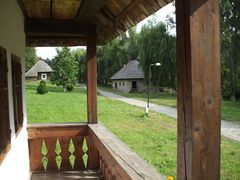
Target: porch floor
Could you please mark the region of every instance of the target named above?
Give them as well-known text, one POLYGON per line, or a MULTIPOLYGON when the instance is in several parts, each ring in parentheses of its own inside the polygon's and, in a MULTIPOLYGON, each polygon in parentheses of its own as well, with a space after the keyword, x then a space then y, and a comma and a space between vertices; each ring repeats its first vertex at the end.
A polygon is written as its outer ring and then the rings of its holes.
POLYGON ((95 171, 91 170, 85 170, 81 171, 70 171, 52 172, 36 172, 32 173, 31 180, 56 180, 54 179, 61 180, 71 180, 75 179, 88 180, 103 180, 103 178, 100 171, 96 170, 95 171))

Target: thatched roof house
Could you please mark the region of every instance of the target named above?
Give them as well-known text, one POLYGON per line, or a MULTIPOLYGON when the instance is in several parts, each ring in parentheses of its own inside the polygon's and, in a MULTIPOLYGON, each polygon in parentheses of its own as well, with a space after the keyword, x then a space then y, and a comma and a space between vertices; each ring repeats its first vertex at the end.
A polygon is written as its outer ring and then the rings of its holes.
POLYGON ((114 82, 112 83, 113 89, 114 89, 126 92, 130 92, 134 91, 141 92, 145 90, 144 79, 144 74, 142 69, 139 65, 139 61, 137 60, 132 60, 126 65, 112 76, 111 79, 114 82))
POLYGON ((25 75, 26 79, 31 80, 49 80, 51 76, 51 74, 53 71, 51 67, 45 62, 42 60, 38 61, 25 75))

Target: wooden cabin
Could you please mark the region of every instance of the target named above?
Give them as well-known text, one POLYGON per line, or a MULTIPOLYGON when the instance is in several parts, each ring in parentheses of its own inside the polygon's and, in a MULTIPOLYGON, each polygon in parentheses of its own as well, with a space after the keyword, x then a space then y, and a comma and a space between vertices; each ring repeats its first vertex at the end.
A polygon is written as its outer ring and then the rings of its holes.
POLYGON ((146 88, 144 81, 145 76, 142 68, 139 64, 139 61, 137 60, 131 60, 118 71, 110 78, 112 81, 112 86, 113 90, 116 90, 128 93, 137 92, 143 92, 147 89, 146 88))
MULTIPOLYGON (((166 179, 155 170, 107 130, 103 125, 98 123, 97 113, 96 78, 96 45, 100 45, 110 41, 118 35, 172 1, 170 0, 74 0, 1 0, 0 5, 0 179, 16 180, 39 179, 91 179, 119 179, 123 180, 132 179, 166 179), (84 124, 27 125, 27 118, 25 98, 24 61, 24 50, 26 46, 74 46, 83 45, 87 46, 87 98, 88 118, 84 124), (55 154, 56 139, 62 147, 62 163, 60 169, 56 167, 55 154), (71 153, 76 157, 74 167, 70 166, 68 159, 71 153), (84 137, 87 141, 88 151, 83 153, 82 146, 84 137), (69 140, 75 145, 75 152, 68 152, 69 140), (42 158, 48 158, 47 168, 43 168, 42 158), (42 154, 41 149, 44 143, 48 150, 47 154, 42 154), (84 166, 82 158, 84 154, 88 155, 87 162, 84 166)), ((177 172, 177 178, 181 180, 220 180, 220 65, 219 0, 176 0, 177 40, 178 117, 177 172)))
POLYGON ((39 60, 30 70, 25 73, 25 79, 28 80, 34 81, 35 80, 41 80, 45 81, 50 80, 53 72, 52 68, 44 61, 43 60, 39 60))

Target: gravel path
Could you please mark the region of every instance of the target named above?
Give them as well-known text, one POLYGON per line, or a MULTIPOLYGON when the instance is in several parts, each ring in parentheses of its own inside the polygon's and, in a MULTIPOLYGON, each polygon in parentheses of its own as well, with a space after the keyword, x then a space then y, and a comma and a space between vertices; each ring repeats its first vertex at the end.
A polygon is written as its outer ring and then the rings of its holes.
MULTIPOLYGON (((235 140, 240 141, 240 123, 235 122, 231 122, 223 120, 221 122, 221 134, 226 137, 235 140)), ((140 100, 132 99, 134 98, 129 98, 112 93, 106 91, 98 90, 99 93, 104 96, 122 101, 129 104, 144 108, 146 107, 146 102, 140 100)), ((164 114, 173 118, 177 119, 177 112, 176 108, 168 107, 169 106, 158 105, 150 103, 150 110, 151 110, 164 114)))

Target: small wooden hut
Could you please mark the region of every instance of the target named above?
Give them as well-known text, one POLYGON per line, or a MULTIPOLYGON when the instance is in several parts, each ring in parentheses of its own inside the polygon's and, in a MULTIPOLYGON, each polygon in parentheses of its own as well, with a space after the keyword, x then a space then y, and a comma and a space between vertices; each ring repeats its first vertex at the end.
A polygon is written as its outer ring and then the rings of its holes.
POLYGON ((26 72, 25 76, 26 80, 50 80, 51 76, 51 75, 53 72, 52 68, 45 62, 42 60, 38 61, 28 72, 26 72))
POLYGON ((113 89, 125 92, 143 92, 145 89, 144 78, 144 74, 143 70, 139 65, 139 61, 137 60, 133 60, 123 67, 111 77, 113 89))

